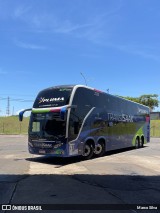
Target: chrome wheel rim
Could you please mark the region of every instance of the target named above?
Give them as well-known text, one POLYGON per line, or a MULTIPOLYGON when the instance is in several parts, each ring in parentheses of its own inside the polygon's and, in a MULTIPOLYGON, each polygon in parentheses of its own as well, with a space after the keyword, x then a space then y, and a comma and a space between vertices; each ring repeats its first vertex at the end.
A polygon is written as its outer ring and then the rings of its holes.
POLYGON ((93 152, 96 154, 100 154, 101 153, 103 148, 101 144, 98 144, 96 147, 95 151, 93 152))
POLYGON ((83 157, 84 155, 85 157, 89 155, 91 151, 91 147, 89 145, 85 145, 83 157))

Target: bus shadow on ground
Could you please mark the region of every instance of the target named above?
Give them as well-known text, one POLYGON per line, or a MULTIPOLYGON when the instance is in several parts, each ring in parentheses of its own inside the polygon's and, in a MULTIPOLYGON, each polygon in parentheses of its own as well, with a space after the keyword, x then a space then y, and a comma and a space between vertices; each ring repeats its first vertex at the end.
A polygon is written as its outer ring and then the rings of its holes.
MULTIPOLYGON (((130 147, 126 148, 120 149, 109 151, 107 151, 104 156, 112 155, 125 152, 129 151, 136 150, 135 147, 130 147)), ((148 147, 149 146, 144 146, 138 149, 143 149, 148 147)))
MULTIPOLYGON (((65 166, 66 165, 73 164, 78 162, 85 161, 85 159, 81 156, 70 157, 64 158, 60 157, 44 156, 37 156, 39 157, 28 158, 24 159, 27 161, 41 163, 53 165, 57 165, 57 167, 65 166)), ((100 158, 102 158, 108 156, 117 154, 130 151, 135 150, 135 148, 131 147, 127 148, 126 148, 110 151, 106 152, 105 155, 100 158)), ((97 158, 95 155, 91 160, 97 158)), ((146 146, 142 147, 144 148, 140 148, 142 149, 148 147, 146 146)))
POLYGON ((82 161, 83 159, 83 158, 78 156, 74 157, 64 158, 60 157, 44 156, 39 156, 41 157, 26 158, 25 160, 27 161, 39 163, 49 164, 51 165, 64 166, 70 164, 76 163, 82 161))
MULTIPOLYGON (((2 174, 0 177, 0 188, 1 192, 0 201, 1 204, 30 204, 34 205, 37 204, 41 205, 42 204, 90 204, 134 204, 148 205, 159 204, 160 192, 160 176, 121 175, 104 175, 84 174, 64 175, 66 174, 56 175, 58 174, 44 175, 41 174, 37 175, 8 175, 2 174)), ((142 211, 147 213, 151 211, 149 211, 142 211)), ((120 212, 118 211, 113 211, 115 213, 120 212)), ((69 211, 73 213, 77 211, 69 211)), ((131 210, 127 212, 134 212, 131 210)))

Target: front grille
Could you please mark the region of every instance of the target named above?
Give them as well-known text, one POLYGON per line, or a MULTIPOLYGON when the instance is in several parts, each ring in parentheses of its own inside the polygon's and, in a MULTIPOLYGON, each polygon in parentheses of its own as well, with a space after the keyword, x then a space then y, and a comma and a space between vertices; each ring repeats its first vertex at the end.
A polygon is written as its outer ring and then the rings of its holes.
POLYGON ((52 149, 53 148, 53 144, 51 143, 46 143, 40 142, 42 143, 36 142, 32 142, 33 146, 34 147, 48 149, 52 149))

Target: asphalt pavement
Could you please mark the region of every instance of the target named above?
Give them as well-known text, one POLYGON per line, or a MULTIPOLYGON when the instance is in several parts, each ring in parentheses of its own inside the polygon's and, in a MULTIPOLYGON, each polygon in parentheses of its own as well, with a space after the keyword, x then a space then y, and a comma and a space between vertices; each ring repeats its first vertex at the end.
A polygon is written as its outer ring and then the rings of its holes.
MULTIPOLYGON (((127 210, 108 210, 98 211, 99 207, 105 208, 105 204, 114 204, 116 209, 117 204, 123 207, 123 205, 134 204, 141 207, 147 207, 150 205, 156 208, 156 204, 160 204, 160 138, 152 138, 150 143, 146 144, 144 148, 138 149, 128 149, 109 152, 103 157, 90 159, 92 160, 85 161, 78 157, 70 158, 55 158, 42 156, 32 155, 28 153, 27 142, 27 136, 10 136, 0 135, 0 203, 7 205, 14 205, 18 204, 23 206, 27 205, 60 204, 62 210, 46 211, 41 212, 64 212, 63 205, 66 204, 70 204, 71 210, 65 210, 66 213, 75 212, 115 212, 113 213, 123 212, 127 213, 134 212, 160 212, 160 210, 135 210, 132 206, 127 210), (91 210, 74 210, 77 208, 76 204, 84 204, 79 206, 79 208, 91 208, 91 210), (91 204, 89 207, 86 205, 91 204)), ((13 209, 16 212, 23 212, 19 210, 13 209)), ((23 210, 26 212, 33 212, 31 211, 23 210)), ((40 213, 40 210, 35 211, 40 213)), ((10 212, 8 211, 0 211, 3 212, 10 212)))

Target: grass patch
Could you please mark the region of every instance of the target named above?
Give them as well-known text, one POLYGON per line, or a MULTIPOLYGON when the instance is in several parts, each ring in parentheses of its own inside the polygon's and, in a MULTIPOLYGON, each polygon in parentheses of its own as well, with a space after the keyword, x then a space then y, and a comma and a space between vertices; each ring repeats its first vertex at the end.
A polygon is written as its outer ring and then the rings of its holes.
POLYGON ((153 137, 160 137, 160 120, 151 120, 150 125, 150 136, 153 137))
POLYGON ((27 134, 28 132, 29 117, 24 117, 23 121, 21 122, 19 121, 18 116, 10 116, 8 117, 0 117, 0 134, 27 134))

